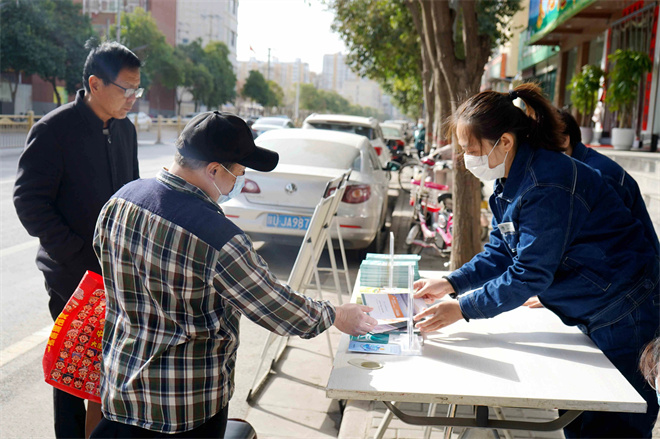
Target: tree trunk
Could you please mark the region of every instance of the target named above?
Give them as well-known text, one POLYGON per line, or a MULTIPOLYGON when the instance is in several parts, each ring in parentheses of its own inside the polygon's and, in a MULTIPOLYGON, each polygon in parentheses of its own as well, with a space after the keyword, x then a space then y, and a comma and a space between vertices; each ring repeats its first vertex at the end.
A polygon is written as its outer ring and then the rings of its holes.
POLYGON ((59 93, 57 89, 56 80, 56 78, 48 78, 48 82, 53 86, 53 90, 56 98, 57 103, 57 107, 61 106, 61 98, 59 93))
MULTIPOLYGON (((456 111, 458 104, 461 100, 478 92, 484 65, 490 53, 490 41, 477 34, 478 28, 473 0, 458 0, 454 9, 448 1, 431 1, 417 0, 417 4, 420 9, 422 26, 421 43, 426 46, 433 66, 435 99, 438 103, 436 117, 437 133, 441 135, 442 123, 450 114, 456 111), (466 60, 457 58, 453 32, 455 21, 461 17, 464 21, 462 38, 466 49, 466 60)), ((482 249, 479 230, 480 224, 480 182, 464 166, 460 149, 454 136, 452 140, 455 152, 453 162, 453 206, 454 220, 451 266, 452 270, 459 268, 482 249)))
POLYGON ((425 124, 426 128, 425 151, 428 152, 430 143, 429 139, 433 139, 433 125, 437 113, 436 108, 437 101, 434 91, 434 85, 433 62, 427 46, 423 41, 423 25, 419 7, 415 0, 407 0, 405 4, 411 13, 414 25, 423 42, 420 44, 422 63, 422 83, 424 100, 426 109, 425 124))
POLYGON ((20 79, 20 75, 18 72, 14 73, 15 77, 15 81, 8 81, 10 90, 12 105, 12 113, 15 113, 16 109, 16 96, 19 83, 20 79))

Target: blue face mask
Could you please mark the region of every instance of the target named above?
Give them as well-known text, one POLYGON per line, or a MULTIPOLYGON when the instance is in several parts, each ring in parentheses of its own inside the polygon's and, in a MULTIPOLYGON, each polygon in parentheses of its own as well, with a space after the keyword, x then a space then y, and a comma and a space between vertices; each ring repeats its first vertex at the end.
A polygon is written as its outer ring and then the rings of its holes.
POLYGON ((227 195, 223 195, 222 193, 213 180, 214 185, 220 194, 216 201, 218 205, 226 202, 240 194, 245 184, 245 177, 242 175, 237 176, 233 174, 223 166, 226 171, 235 178, 234 186, 231 190, 227 195))

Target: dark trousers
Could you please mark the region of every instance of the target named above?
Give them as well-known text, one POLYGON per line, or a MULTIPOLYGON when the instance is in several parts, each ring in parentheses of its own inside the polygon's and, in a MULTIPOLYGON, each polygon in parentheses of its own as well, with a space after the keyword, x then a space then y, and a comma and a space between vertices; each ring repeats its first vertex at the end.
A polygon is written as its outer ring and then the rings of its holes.
POLYGON ((646 413, 591 412, 585 412, 563 430, 567 439, 578 438, 651 438, 654 424, 658 416, 659 407, 656 392, 644 379, 638 368, 639 357, 645 345, 658 335, 657 331, 660 324, 660 300, 658 296, 658 283, 654 292, 629 315, 611 325, 595 330, 590 337, 648 404, 646 413))
POLYGON ((85 432, 86 410, 84 400, 61 390, 54 388, 53 391, 55 436, 59 439, 80 438, 85 438, 85 432))
POLYGON ((157 438, 211 438, 215 439, 224 437, 227 423, 228 413, 228 404, 222 410, 200 426, 194 429, 185 432, 173 434, 168 434, 149 430, 138 427, 109 420, 104 417, 92 433, 90 438, 157 438))
MULTIPOLYGON (((68 393, 54 388, 53 391, 54 423, 55 435, 57 439, 63 439, 76 438, 85 439, 86 410, 84 400, 68 393)), ((63 309, 66 303, 56 292, 46 286, 49 296, 50 294, 49 309, 54 322, 63 309)))

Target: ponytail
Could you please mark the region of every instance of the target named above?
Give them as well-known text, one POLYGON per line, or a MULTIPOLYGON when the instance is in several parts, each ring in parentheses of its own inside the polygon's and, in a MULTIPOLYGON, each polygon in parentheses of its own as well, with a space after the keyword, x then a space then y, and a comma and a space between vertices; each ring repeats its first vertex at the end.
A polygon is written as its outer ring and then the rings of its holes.
POLYGON ((448 136, 455 133, 458 122, 466 124, 470 132, 471 137, 480 142, 483 138, 494 142, 507 132, 512 133, 516 139, 516 144, 527 143, 534 148, 540 148, 560 152, 564 151, 562 135, 565 126, 559 117, 555 108, 543 95, 539 85, 532 83, 525 83, 516 87, 507 93, 501 93, 493 91, 485 91, 477 94, 466 100, 450 118, 447 125, 447 132, 448 136), (525 103, 525 111, 515 106, 514 102, 518 97, 525 103))

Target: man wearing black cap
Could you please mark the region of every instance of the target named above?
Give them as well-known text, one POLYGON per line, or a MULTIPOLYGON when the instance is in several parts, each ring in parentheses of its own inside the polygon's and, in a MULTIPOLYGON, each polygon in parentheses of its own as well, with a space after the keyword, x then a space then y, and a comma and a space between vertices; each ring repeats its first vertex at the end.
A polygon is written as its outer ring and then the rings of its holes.
POLYGON ((162 433, 190 437, 223 437, 227 419, 228 404, 234 389, 233 377, 238 343, 239 316, 243 314, 263 327, 278 334, 312 338, 334 325, 343 332, 355 335, 366 333, 377 322, 363 312, 372 309, 352 303, 336 307, 325 301, 315 301, 296 292, 276 279, 244 233, 226 218, 219 204, 240 192, 245 167, 267 172, 277 166, 278 154, 255 145, 249 128, 242 119, 226 113, 208 112, 199 115, 189 122, 176 143, 177 151, 170 170, 162 169, 155 179, 141 180, 125 185, 103 208, 97 223, 94 247, 101 263, 107 299, 105 332, 103 342, 103 378, 101 392, 104 418, 91 437, 154 437, 162 433))

